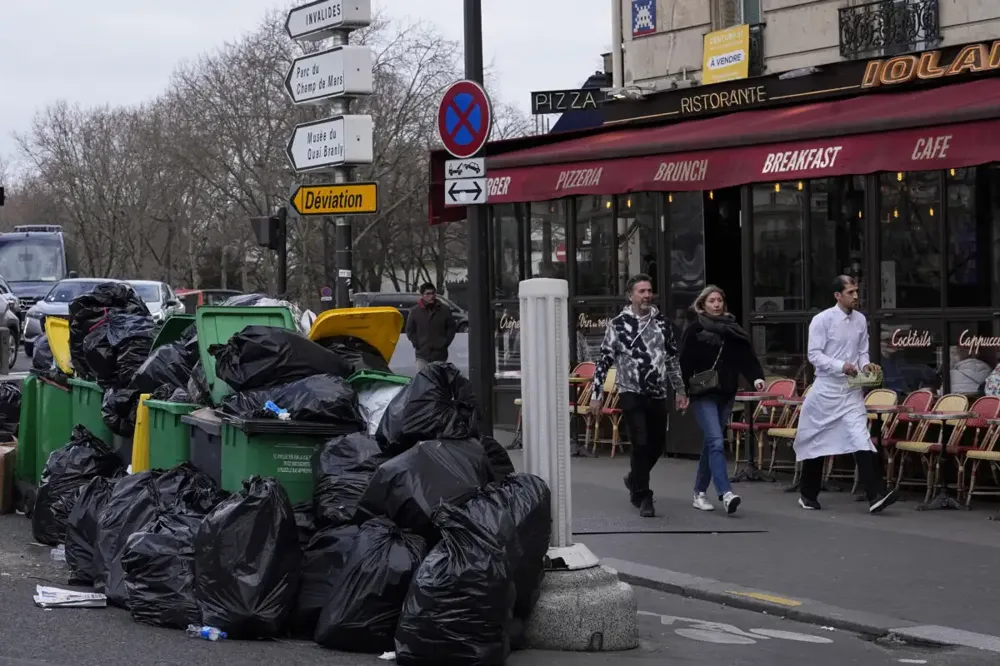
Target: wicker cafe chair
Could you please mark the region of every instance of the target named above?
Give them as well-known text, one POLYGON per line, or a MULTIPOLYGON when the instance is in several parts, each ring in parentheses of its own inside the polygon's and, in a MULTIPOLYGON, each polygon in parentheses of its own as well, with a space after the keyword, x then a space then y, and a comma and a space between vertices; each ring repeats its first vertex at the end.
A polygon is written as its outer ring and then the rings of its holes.
POLYGON ((964 467, 971 462, 969 484, 965 499, 966 508, 971 508, 971 503, 973 495, 984 496, 1000 496, 1000 444, 1000 426, 993 426, 984 437, 978 448, 967 451, 962 460, 962 473, 964 477, 964 467), (979 476, 980 466, 985 463, 992 474, 993 485, 980 487, 979 476))
POLYGON ((620 428, 623 412, 618 406, 620 395, 615 385, 616 368, 608 370, 608 375, 603 386, 605 395, 605 399, 599 414, 594 415, 589 412, 584 417, 588 424, 588 432, 594 435, 591 451, 596 455, 597 444, 601 441, 599 435, 601 422, 606 416, 612 425, 612 435, 610 441, 612 459, 620 445, 620 428))
MULTIPOLYGON (((965 492, 965 475, 966 465, 969 454, 981 451, 983 444, 988 442, 991 437, 995 437, 997 426, 992 425, 988 421, 1000 417, 1000 397, 992 396, 985 396, 977 399, 969 410, 977 416, 966 420, 956 429, 960 432, 949 441, 948 452, 953 458, 957 470, 956 483, 956 489, 960 500, 965 492)), ((940 449, 932 450, 935 455, 935 478, 939 478, 941 460, 940 449)), ((967 498, 965 506, 969 506, 967 498)))
MULTIPOLYGON (((944 444, 944 432, 947 427, 953 427, 948 442, 949 447, 954 445, 956 435, 960 437, 963 424, 961 420, 939 421, 922 420, 915 430, 912 440, 900 441, 894 445, 899 456, 898 471, 895 486, 898 490, 902 485, 914 486, 925 485, 925 503, 930 500, 935 486, 935 456, 944 444), (916 478, 904 478, 907 457, 916 454, 919 458, 926 477, 922 482, 916 478), (938 427, 938 437, 937 442, 928 439, 928 432, 932 423, 938 427)), ((963 412, 969 409, 968 396, 958 394, 948 394, 939 398, 931 411, 936 412, 963 412)))
MULTIPOLYGON (((741 464, 747 464, 750 458, 740 459, 741 445, 748 447, 755 444, 757 448, 756 463, 762 466, 764 454, 764 443, 767 430, 779 426, 778 419, 785 406, 774 400, 767 400, 757 403, 753 413, 750 424, 743 420, 738 420, 742 413, 737 416, 735 412, 727 426, 735 434, 734 455, 734 475, 738 473, 741 464), (754 444, 750 444, 750 434, 747 430, 753 430, 754 444)), ((765 393, 776 394, 784 398, 790 398, 795 394, 796 384, 794 379, 786 378, 778 378, 765 385, 765 393)))
MULTIPOLYGON (((898 399, 898 395, 894 390, 882 388, 878 388, 870 391, 865 398, 865 406, 893 406, 897 404, 898 399)), ((880 428, 884 439, 887 432, 887 425, 890 423, 892 414, 870 414, 867 415, 869 422, 880 421, 876 427, 880 428)), ((854 464, 851 476, 853 483, 851 494, 856 494, 860 485, 860 478, 856 464, 854 464)), ((873 436, 871 437, 873 444, 877 441, 877 437, 873 436)), ((832 458, 830 464, 832 469, 832 458)))
MULTIPOLYGON (((797 424, 801 412, 802 404, 800 403, 794 406, 787 406, 785 414, 780 417, 778 426, 767 430, 767 436, 771 443, 771 453, 768 471, 773 480, 775 472, 793 472, 793 484, 798 482, 800 467, 794 460, 790 462, 777 462, 777 454, 781 444, 791 448, 794 443, 797 432, 797 424)), ((806 396, 813 385, 808 385, 803 389, 802 396, 806 396)))
MULTIPOLYGON (((886 479, 895 479, 895 463, 898 456, 895 446, 898 441, 905 440, 912 440, 915 429, 922 422, 902 413, 894 416, 888 420, 883 436, 883 447, 885 451, 887 460, 886 479)), ((928 389, 920 389, 907 395, 901 404, 916 413, 929 411, 934 401, 934 393, 928 389)))

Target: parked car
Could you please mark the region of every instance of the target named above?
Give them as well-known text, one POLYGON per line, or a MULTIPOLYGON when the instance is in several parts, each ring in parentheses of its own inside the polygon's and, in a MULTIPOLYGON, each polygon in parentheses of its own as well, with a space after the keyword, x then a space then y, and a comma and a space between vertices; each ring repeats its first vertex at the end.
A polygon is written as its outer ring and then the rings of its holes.
POLYGON ((176 295, 185 307, 185 312, 191 315, 195 314, 197 308, 206 305, 215 305, 221 303, 229 298, 233 296, 241 295, 242 291, 226 289, 177 289, 176 295))
POLYGON ((185 308, 170 286, 164 282, 145 280, 126 280, 145 303, 155 321, 161 321, 174 314, 185 314, 185 308))
POLYGON ((72 278, 59 281, 38 301, 31 306, 26 312, 22 339, 25 352, 28 357, 32 357, 35 340, 44 333, 44 322, 46 317, 53 316, 68 318, 70 302, 77 297, 106 282, 119 282, 118 280, 93 278, 72 278))
POLYGON ((0 275, 0 299, 7 302, 9 310, 17 316, 23 326, 24 317, 26 308, 21 308, 21 301, 13 292, 12 288, 5 278, 0 275))
MULTIPOLYGON (((402 313, 404 318, 403 323, 404 328, 410 309, 416 306, 420 298, 420 293, 396 292, 359 292, 352 295, 352 301, 355 307, 394 307, 402 313)), ((469 320, 467 311, 448 299, 438 294, 437 299, 443 305, 450 308, 458 327, 458 332, 463 333, 468 331, 469 320)))

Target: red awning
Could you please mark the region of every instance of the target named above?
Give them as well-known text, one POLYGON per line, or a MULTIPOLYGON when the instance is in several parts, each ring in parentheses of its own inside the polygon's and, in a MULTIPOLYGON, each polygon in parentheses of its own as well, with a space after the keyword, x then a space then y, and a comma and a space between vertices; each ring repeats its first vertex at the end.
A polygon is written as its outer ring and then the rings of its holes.
POLYGON ((489 203, 541 201, 582 194, 596 195, 646 191, 680 191, 715 189, 755 182, 768 182, 871 173, 881 171, 909 171, 965 167, 1000 160, 1000 78, 899 94, 873 94, 836 101, 746 112, 652 128, 618 130, 499 155, 487 159, 489 203))

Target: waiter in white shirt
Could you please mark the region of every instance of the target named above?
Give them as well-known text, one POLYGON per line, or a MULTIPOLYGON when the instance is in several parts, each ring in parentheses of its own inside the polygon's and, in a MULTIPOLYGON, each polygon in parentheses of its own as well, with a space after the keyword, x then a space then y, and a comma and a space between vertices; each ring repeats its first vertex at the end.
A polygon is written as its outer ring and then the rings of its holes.
POLYGON ((831 456, 853 454, 858 469, 859 479, 869 502, 869 513, 878 513, 897 500, 895 491, 884 492, 878 457, 870 436, 867 414, 861 389, 848 387, 847 377, 857 375, 860 368, 866 372, 874 370, 869 358, 869 336, 865 315, 855 310, 858 303, 858 288, 856 279, 842 274, 834 279, 833 288, 836 305, 816 315, 809 324, 808 357, 815 369, 816 379, 802 405, 794 446, 797 461, 801 463, 800 506, 808 510, 820 510, 818 498, 821 487, 825 459, 831 456))

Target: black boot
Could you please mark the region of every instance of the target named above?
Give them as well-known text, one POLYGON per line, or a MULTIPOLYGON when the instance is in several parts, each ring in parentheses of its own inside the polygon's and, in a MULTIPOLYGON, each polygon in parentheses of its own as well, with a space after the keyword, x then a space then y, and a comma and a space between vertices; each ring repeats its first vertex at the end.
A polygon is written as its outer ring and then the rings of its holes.
POLYGON ((638 497, 632 489, 631 476, 631 472, 624 477, 624 483, 629 492, 630 500, 631 503, 634 507, 639 508, 641 503, 641 498, 638 497))
POLYGON ((649 518, 655 516, 655 512, 652 495, 650 494, 642 498, 640 505, 639 512, 641 517, 649 518))

